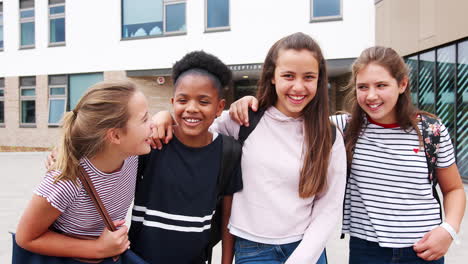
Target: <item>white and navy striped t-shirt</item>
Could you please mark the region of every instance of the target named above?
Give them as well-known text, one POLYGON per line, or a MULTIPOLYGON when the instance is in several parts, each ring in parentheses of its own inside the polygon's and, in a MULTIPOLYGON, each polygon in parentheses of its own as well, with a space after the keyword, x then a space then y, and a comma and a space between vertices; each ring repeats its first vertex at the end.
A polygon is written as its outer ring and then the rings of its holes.
MULTIPOLYGON (((68 180, 62 180, 54 183, 55 177, 60 173, 57 171, 50 171, 46 175, 34 193, 46 199, 54 207, 63 213, 54 222, 53 227, 64 233, 82 235, 99 236, 103 231, 105 224, 78 178, 78 185, 68 180)), ((110 216, 113 221, 125 219, 128 210, 133 200, 138 162, 137 156, 131 156, 125 160, 122 168, 118 171, 111 173, 105 173, 100 171, 86 158, 81 159, 80 163, 89 175, 93 184, 110 216)))
MULTIPOLYGON (((411 246, 420 239, 429 231, 441 223, 439 212, 440 207, 432 192, 432 186, 429 181, 427 164, 424 149, 421 149, 416 131, 406 132, 397 125, 379 125, 369 119, 363 131, 356 144, 351 167, 351 172, 346 191, 343 227, 343 232, 359 238, 378 243, 382 247, 400 248, 411 246)), ((445 126, 441 125, 440 147, 436 167, 441 168, 448 167, 455 162, 452 143, 448 132, 445 126)), ((348 115, 338 115, 331 118, 341 131, 346 124, 348 115)), ((419 122, 419 129, 422 129, 419 122)))

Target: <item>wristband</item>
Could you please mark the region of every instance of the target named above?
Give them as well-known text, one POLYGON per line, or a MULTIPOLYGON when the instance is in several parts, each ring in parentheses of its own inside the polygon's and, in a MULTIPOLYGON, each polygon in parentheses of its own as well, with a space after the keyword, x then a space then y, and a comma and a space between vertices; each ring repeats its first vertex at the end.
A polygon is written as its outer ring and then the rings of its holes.
POLYGON ((442 222, 444 223, 440 224, 440 227, 444 228, 450 235, 452 238, 455 244, 458 245, 460 244, 460 242, 457 234, 453 227, 448 223, 446 222, 442 222))

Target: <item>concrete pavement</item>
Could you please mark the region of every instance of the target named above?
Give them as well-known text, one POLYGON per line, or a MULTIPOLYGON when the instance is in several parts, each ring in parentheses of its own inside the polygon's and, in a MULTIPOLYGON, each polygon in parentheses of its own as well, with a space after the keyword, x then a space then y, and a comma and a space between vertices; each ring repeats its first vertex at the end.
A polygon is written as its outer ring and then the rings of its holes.
MULTIPOLYGON (((0 153, 0 177, 1 181, 0 188, 0 263, 11 263, 11 239, 8 232, 15 230, 18 221, 31 196, 35 187, 40 181, 45 172, 44 163, 47 153, 39 152, 26 152, 22 153, 0 153)), ((446 257, 446 263, 451 264, 463 264, 467 263, 468 255, 468 217, 466 217, 462 223, 460 235, 462 242, 460 245, 452 245, 446 257)), ((343 264, 347 263, 348 253, 347 242, 348 244, 348 237, 344 240, 339 239, 340 231, 337 225, 335 234, 331 237, 327 246, 327 250, 329 263, 334 264, 334 263, 343 264)), ((220 263, 220 247, 218 245, 214 252, 215 259, 213 263, 220 263)), ((468 194, 468 186, 465 184, 465 190, 468 194)))

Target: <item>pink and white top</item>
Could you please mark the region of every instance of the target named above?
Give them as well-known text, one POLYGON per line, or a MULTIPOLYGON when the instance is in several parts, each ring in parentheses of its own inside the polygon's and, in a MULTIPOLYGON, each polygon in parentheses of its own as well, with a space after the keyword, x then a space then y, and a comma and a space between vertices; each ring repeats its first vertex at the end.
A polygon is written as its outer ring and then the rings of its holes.
MULTIPOLYGON (((48 202, 62 213, 54 222, 53 227, 65 233, 81 235, 98 236, 102 233, 105 225, 101 217, 88 194, 78 179, 76 184, 68 180, 62 180, 54 183, 55 177, 60 173, 57 171, 50 171, 45 176, 40 184, 34 192, 37 195, 46 198, 48 202)), ((83 167, 90 177, 93 184, 110 216, 113 221, 125 219, 128 210, 133 200, 134 196, 138 162, 138 156, 131 156, 125 160, 123 165, 120 170, 112 173, 105 173, 100 171, 86 158, 81 158, 80 163, 83 167)))
MULTIPOLYGON (((303 159, 304 143, 304 126, 302 118, 295 119, 287 116, 274 107, 269 107, 256 127, 243 144, 241 165, 244 187, 241 191, 234 194, 229 228, 231 233, 242 238, 261 243, 272 244, 283 244, 303 240, 285 263, 299 264, 315 263, 320 256, 330 235, 339 227, 337 225, 341 218, 346 178, 346 157, 343 139, 340 132, 336 130, 336 139, 332 148, 327 174, 327 189, 319 195, 307 198, 300 198, 298 188, 303 159)), ((210 129, 237 138, 240 126, 231 120, 227 112, 223 112, 222 116, 217 118, 210 129)))

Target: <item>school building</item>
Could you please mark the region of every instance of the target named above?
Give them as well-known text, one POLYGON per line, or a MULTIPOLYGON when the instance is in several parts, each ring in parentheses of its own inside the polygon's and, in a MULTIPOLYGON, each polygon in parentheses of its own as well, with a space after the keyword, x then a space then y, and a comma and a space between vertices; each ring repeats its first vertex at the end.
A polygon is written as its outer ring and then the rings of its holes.
POLYGON ((204 50, 217 56, 231 67, 235 80, 226 93, 228 104, 241 96, 254 93, 265 56, 272 44, 283 36, 299 31, 309 34, 319 42, 326 57, 329 71, 331 103, 332 109, 340 109, 342 104, 341 87, 347 82, 350 65, 363 49, 374 44, 374 2, 370 0, 305 0, 283 1, 259 0, 122 0, 105 1, 85 0, 76 1, 55 0, 0 0, 0 146, 50 147, 56 143, 59 133, 59 123, 64 112, 73 109, 83 92, 91 85, 102 80, 129 78, 137 82, 148 97, 152 113, 164 109, 169 109, 173 88, 171 77, 171 66, 187 52, 195 50, 204 50))
POLYGON ((421 109, 435 114, 440 117, 449 130, 456 152, 457 164, 464 180, 468 183, 468 20, 465 15, 468 8, 468 1, 462 0, 423 0, 375 0, 376 32, 376 44, 395 48, 405 59, 410 68, 411 88, 414 103, 421 109))

